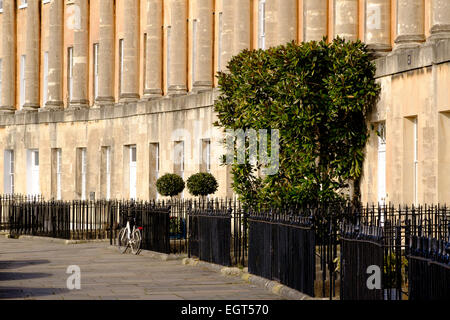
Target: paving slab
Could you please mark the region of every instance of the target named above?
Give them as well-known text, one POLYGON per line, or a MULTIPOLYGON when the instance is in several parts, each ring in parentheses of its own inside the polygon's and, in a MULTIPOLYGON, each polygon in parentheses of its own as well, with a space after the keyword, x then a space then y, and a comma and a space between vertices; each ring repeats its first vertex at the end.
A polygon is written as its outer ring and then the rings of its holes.
POLYGON ((179 260, 163 260, 158 257, 146 254, 141 255, 121 254, 116 250, 112 250, 107 242, 72 244, 42 240, 38 238, 26 239, 11 239, 0 237, 0 299, 53 300, 196 300, 234 300, 238 299, 273 300, 282 298, 262 288, 249 284, 237 277, 224 276, 211 270, 182 265, 179 260), (72 290, 67 288, 67 278, 72 275, 66 273, 68 266, 79 266, 81 272, 80 282, 81 288, 72 290))

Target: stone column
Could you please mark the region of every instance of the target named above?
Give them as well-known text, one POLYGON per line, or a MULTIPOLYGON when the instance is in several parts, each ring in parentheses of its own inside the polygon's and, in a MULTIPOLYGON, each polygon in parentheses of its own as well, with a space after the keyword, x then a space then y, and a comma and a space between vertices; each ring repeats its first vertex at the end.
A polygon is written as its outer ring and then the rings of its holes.
POLYGON ((297 0, 266 0, 265 24, 266 26, 266 46, 267 48, 285 44, 297 39, 297 17, 298 13, 297 0))
POLYGON ((390 0, 367 0, 366 3, 365 14, 366 12, 365 21, 365 41, 368 45, 369 49, 374 52, 375 56, 380 56, 391 50, 391 5, 390 0))
MULTIPOLYGON (((220 64, 218 67, 220 71, 225 71, 228 62, 231 58, 234 50, 233 47, 234 19, 233 20, 234 12, 234 5, 233 1, 226 1, 222 3, 222 12, 216 13, 219 14, 219 21, 222 25, 221 27, 222 33, 217 35, 219 37, 218 41, 221 41, 220 46, 217 48, 222 52, 217 52, 220 57, 220 64)), ((219 31, 221 26, 218 26, 219 31)))
POLYGON ((424 0, 397 0, 397 36, 395 40, 396 48, 409 48, 417 46, 422 42, 425 41, 424 28, 424 0))
POLYGON ((166 0, 167 6, 165 9, 168 10, 168 15, 169 21, 167 21, 168 29, 167 51, 168 67, 168 95, 181 95, 186 93, 187 89, 187 4, 186 0, 166 0))
POLYGON ((99 39, 98 66, 99 70, 98 93, 95 103, 98 106, 110 105, 114 104, 114 89, 113 85, 114 81, 114 54, 115 50, 114 39, 115 32, 114 23, 114 0, 99 0, 99 39))
POLYGON ((123 82, 120 94, 120 101, 125 102, 134 102, 140 99, 139 92, 139 45, 138 41, 139 35, 139 22, 140 24, 139 4, 139 0, 119 0, 124 2, 124 13, 122 16, 124 20, 123 22, 124 28, 123 69, 123 82))
POLYGON ((441 39, 450 38, 450 0, 431 0, 431 28, 430 30, 431 34, 430 39, 433 40, 441 39))
POLYGON ((88 83, 88 41, 89 37, 88 30, 88 17, 89 13, 87 0, 75 0, 73 5, 78 7, 74 11, 77 16, 76 22, 74 26, 73 60, 73 92, 69 107, 71 109, 80 109, 89 107, 87 83, 88 83))
POLYGON ((14 14, 15 10, 14 6, 16 1, 12 0, 4 0, 3 3, 2 23, 1 60, 2 60, 1 67, 1 75, 2 82, 1 86, 0 109, 0 113, 13 113, 15 110, 15 65, 16 65, 15 58, 15 16, 14 14))
POLYGON ((250 48, 250 31, 251 27, 250 22, 251 11, 250 4, 250 0, 232 0, 228 1, 223 1, 222 6, 222 36, 221 34, 222 42, 222 52, 219 53, 221 56, 220 70, 225 71, 226 67, 232 56, 237 54, 242 50, 250 48))
POLYGON ((26 56, 25 71, 25 77, 26 81, 25 90, 25 103, 23 107, 23 111, 37 111, 40 106, 39 95, 39 76, 40 40, 40 21, 39 10, 40 0, 30 0, 26 9, 26 29, 25 52, 26 56))
MULTIPOLYGON (((233 11, 234 23, 235 27, 234 34, 234 45, 233 56, 245 49, 250 49, 250 35, 251 25, 250 21, 251 13, 251 9, 250 0, 233 0, 234 6, 233 11)), ((225 62, 228 63, 228 61, 225 62)))
POLYGON ((327 4, 328 0, 303 0, 303 42, 314 41, 318 41, 322 40, 325 35, 326 37, 328 33, 327 29, 328 23, 328 6, 327 4))
POLYGON ((358 0, 334 0, 334 37, 340 36, 348 41, 356 41, 358 38, 358 0))
POLYGON ((52 0, 50 4, 49 13, 49 41, 48 66, 49 70, 48 75, 48 101, 46 102, 45 109, 63 109, 62 92, 62 61, 63 39, 63 0, 52 0))
POLYGON ((213 81, 212 68, 213 32, 212 28, 213 24, 213 0, 197 0, 193 2, 193 12, 192 17, 196 32, 195 38, 193 38, 193 65, 192 67, 193 91, 204 91, 212 88, 213 81))
POLYGON ((162 0, 147 0, 147 16, 146 29, 147 37, 146 50, 146 61, 145 78, 144 99, 151 99, 161 97, 162 93, 162 68, 163 64, 162 57, 162 45, 163 7, 162 0))

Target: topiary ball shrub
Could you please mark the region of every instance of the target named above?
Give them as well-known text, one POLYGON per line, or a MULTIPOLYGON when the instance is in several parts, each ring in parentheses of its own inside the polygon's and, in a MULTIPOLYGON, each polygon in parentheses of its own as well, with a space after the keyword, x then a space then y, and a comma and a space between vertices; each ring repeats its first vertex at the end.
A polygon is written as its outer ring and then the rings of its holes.
POLYGON ((182 177, 176 174, 165 174, 157 180, 156 185, 158 193, 164 196, 168 196, 172 197, 177 195, 183 191, 185 187, 185 183, 182 178, 182 177))
POLYGON ((218 184, 216 178, 212 174, 208 173, 198 173, 189 177, 187 181, 187 187, 190 193, 195 196, 206 196, 212 194, 216 192, 218 188, 218 184))

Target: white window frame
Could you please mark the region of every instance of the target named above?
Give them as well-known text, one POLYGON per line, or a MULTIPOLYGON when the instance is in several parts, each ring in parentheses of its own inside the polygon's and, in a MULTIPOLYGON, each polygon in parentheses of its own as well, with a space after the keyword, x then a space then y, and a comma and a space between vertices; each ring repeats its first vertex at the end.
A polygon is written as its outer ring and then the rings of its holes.
POLYGON ((48 100, 48 76, 49 68, 48 62, 49 55, 48 57, 49 52, 45 50, 44 54, 43 79, 43 105, 45 106, 48 100))
POLYGON ((81 148, 81 200, 86 200, 87 198, 87 192, 86 188, 87 182, 87 156, 86 158, 87 153, 87 149, 85 148, 81 148))
POLYGON ((5 150, 4 155, 4 188, 5 194, 14 194, 14 150, 5 150))
MULTIPOLYGON (((154 171, 154 178, 155 182, 159 177, 160 167, 160 145, 157 141, 156 143, 150 143, 150 150, 155 153, 153 154, 155 161, 154 167, 152 168, 151 166, 150 169, 153 173, 154 171)), ((156 199, 159 199, 159 194, 157 190, 156 191, 156 199)))
POLYGON ((265 50, 265 27, 266 29, 265 20, 266 16, 265 12, 265 8, 266 0, 259 0, 258 15, 258 44, 259 48, 265 50))
POLYGON ((210 173, 211 171, 211 141, 208 139, 206 142, 206 167, 207 173, 210 173))
POLYGON ((413 175, 414 195, 414 204, 417 205, 418 203, 418 162, 419 164, 418 157, 418 119, 416 116, 413 121, 413 133, 414 153, 413 165, 414 169, 413 175))
POLYGON ((137 184, 137 149, 136 145, 133 145, 129 147, 129 188, 130 192, 129 193, 130 199, 136 199, 137 189, 136 182, 137 184))
POLYGON ((68 47, 68 96, 69 102, 71 102, 73 98, 73 47, 68 47))
POLYGON ((111 194, 111 149, 110 147, 106 147, 106 190, 106 200, 110 200, 111 194))
POLYGON ((21 55, 20 72, 20 109, 22 109, 25 103, 26 86, 25 69, 26 59, 26 55, 21 55))
POLYGON ((61 171, 62 165, 62 150, 60 149, 56 149, 56 198, 57 200, 61 200, 62 198, 61 181, 61 177, 62 169, 61 171))
MULTIPOLYGON (((175 164, 180 164, 180 175, 184 180, 185 166, 185 141, 177 141, 175 147, 175 158, 176 156, 175 164), (179 155, 179 159, 178 157, 179 155)), ((183 192, 181 194, 181 198, 184 198, 184 189, 183 192)))
POLYGON ((386 129, 385 122, 378 123, 378 134, 379 132, 378 140, 378 172, 377 174, 379 187, 378 188, 378 201, 380 204, 384 204, 386 200, 387 195, 386 188, 386 129), (384 161, 383 166, 384 170, 381 170, 380 161, 380 157, 383 153, 384 161), (383 179, 383 188, 380 188, 380 183, 381 183, 380 179, 383 179))
POLYGON ((93 74, 94 79, 93 84, 93 92, 94 98, 95 100, 98 96, 99 82, 99 56, 99 43, 94 43, 93 46, 93 69, 94 67, 93 74))
POLYGON ((155 171, 156 176, 157 180, 159 178, 160 166, 160 144, 158 143, 156 143, 156 148, 155 171))
POLYGON ((4 12, 3 11, 3 0, 0 0, 0 13, 4 12))
POLYGON ((28 149, 27 152, 27 194, 30 196, 36 196, 40 194, 40 180, 39 153, 39 149, 28 149))
POLYGON ((184 178, 185 164, 185 143, 184 141, 180 141, 181 147, 182 152, 180 154, 181 156, 179 160, 181 165, 180 168, 181 173, 181 177, 184 178))
POLYGON ((202 139, 200 143, 201 143, 201 162, 202 166, 204 163, 206 172, 209 173, 211 172, 211 140, 209 139, 202 139), (205 149, 204 147, 205 145, 205 149))

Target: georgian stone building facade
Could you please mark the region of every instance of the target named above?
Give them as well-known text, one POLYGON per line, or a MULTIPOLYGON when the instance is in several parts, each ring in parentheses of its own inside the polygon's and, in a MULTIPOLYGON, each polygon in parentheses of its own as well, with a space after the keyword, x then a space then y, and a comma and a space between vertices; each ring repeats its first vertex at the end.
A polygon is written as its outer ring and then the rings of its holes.
POLYGON ((450 201, 450 0, 0 0, 0 167, 0 193, 42 194, 46 198, 69 199, 86 199, 95 193, 95 198, 130 198, 149 199, 157 196, 154 184, 158 176, 170 171, 187 176, 200 171, 211 171, 219 180, 218 196, 232 196, 230 172, 217 161, 223 150, 220 131, 211 125, 215 119, 213 105, 218 93, 215 72, 226 69, 228 60, 243 49, 267 48, 294 40, 298 42, 341 36, 349 40, 361 39, 367 43, 377 59, 377 77, 382 86, 382 96, 371 118, 371 125, 381 133, 380 137, 374 134, 369 142, 361 187, 363 201, 422 202, 450 201))

